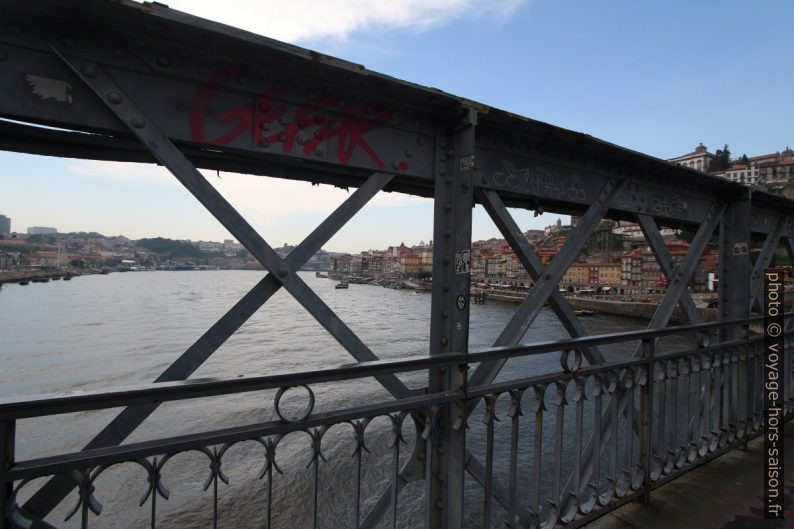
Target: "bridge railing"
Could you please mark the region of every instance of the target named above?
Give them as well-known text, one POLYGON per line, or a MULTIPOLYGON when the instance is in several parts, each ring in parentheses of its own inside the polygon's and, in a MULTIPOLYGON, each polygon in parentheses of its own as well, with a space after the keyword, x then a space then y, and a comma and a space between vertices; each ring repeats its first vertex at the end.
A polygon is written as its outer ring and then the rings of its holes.
MULTIPOLYGON (((98 528, 115 522, 110 517, 125 516, 124 525, 177 526, 187 510, 204 526, 327 527, 423 526, 430 508, 421 488, 410 485, 434 470, 424 465, 434 437, 447 427, 442 421, 453 418, 452 430, 466 430, 467 470, 474 480, 466 483, 463 516, 467 527, 537 527, 578 526, 632 499, 646 497, 655 488, 760 433, 763 427, 763 337, 752 332, 760 318, 627 332, 462 353, 378 361, 310 372, 159 384, 0 401, 0 433, 3 527, 28 527, 34 517, 20 506, 45 477, 69 481, 75 490, 60 511, 53 512, 41 526, 67 524, 98 528), (118 446, 16 460, 15 447, 47 432, 16 433, 19 421, 36 417, 246 393, 264 392, 273 397, 272 420, 128 443, 118 446), (512 378, 520 369, 486 386, 467 386, 464 391, 430 393, 420 387, 404 398, 377 397, 316 412, 316 386, 430 370, 450 371, 502 359, 552 359, 559 354, 559 367, 542 374, 512 378), (204 459, 203 494, 189 501, 170 491, 183 488, 185 477, 169 478, 168 473, 186 462, 183 455, 193 451, 204 459), (641 343, 643 357, 617 356, 604 365, 584 366, 578 352, 584 346, 629 344, 641 343), (125 494, 112 481, 129 483, 140 497, 138 513, 116 510, 102 516, 102 501, 111 504, 125 494), (665 346, 664 338, 697 336, 696 347, 665 346), (738 329, 736 340, 716 343, 716 330, 727 327, 738 329), (301 407, 286 403, 297 387, 304 393, 301 407), (241 468, 242 477, 228 478, 233 459, 241 468), (235 479, 241 480, 245 487, 228 494, 235 479), (234 452, 241 444, 250 447, 243 455, 234 452)), ((784 338, 784 417, 791 417, 794 405, 791 393, 791 329, 784 338)))

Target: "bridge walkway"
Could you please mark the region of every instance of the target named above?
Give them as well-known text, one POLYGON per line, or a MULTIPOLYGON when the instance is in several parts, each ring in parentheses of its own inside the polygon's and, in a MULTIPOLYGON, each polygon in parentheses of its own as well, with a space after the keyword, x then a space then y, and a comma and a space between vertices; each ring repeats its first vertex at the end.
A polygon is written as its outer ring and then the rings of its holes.
POLYGON ((786 520, 764 520, 762 509, 763 484, 762 467, 763 437, 759 436, 749 442, 746 451, 732 450, 723 455, 654 491, 649 504, 630 502, 584 527, 590 529, 794 529, 794 421, 787 421, 785 428, 785 476, 787 499, 786 520))

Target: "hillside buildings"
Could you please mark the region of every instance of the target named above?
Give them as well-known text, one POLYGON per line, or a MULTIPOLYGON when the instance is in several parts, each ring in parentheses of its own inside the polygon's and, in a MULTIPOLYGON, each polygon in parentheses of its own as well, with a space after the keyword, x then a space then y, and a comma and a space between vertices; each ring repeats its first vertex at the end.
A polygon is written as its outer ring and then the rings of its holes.
POLYGON ((11 231, 11 219, 4 215, 0 215, 0 236, 6 237, 10 237, 11 231))
POLYGON ((50 227, 31 227, 27 228, 27 235, 52 235, 58 233, 56 228, 50 227))
MULTIPOLYGON (((619 236, 629 250, 607 252, 608 260, 603 260, 604 254, 598 244, 594 244, 591 251, 581 253, 580 260, 572 264, 561 279, 559 287, 569 293, 590 293, 627 295, 660 293, 666 291, 667 281, 653 253, 639 234, 627 229, 619 236)), ((432 278, 432 243, 409 247, 404 244, 389 247, 385 250, 368 250, 355 255, 345 254, 334 257, 332 270, 344 275, 385 278, 399 280, 432 278)), ((516 254, 504 239, 473 241, 471 251, 471 284, 486 283, 510 289, 533 288, 534 282, 516 254)), ((566 243, 570 227, 556 223, 541 239, 535 230, 523 234, 545 267, 566 243)), ((705 292, 712 289, 717 266, 717 251, 708 247, 700 258, 689 287, 696 292, 705 292)), ((690 243, 678 240, 676 230, 670 230, 665 236, 665 243, 675 266, 680 265, 690 248, 690 243)))
POLYGON ((398 246, 391 246, 384 250, 373 250, 363 251, 355 255, 345 254, 334 257, 331 270, 344 274, 379 277, 430 278, 432 274, 432 241, 427 246, 423 243, 409 248, 403 242, 398 246))
POLYGON ((705 173, 709 171, 712 161, 716 158, 715 154, 709 153, 706 147, 701 143, 691 152, 675 158, 668 159, 668 161, 682 166, 691 168, 705 173))
POLYGON ((757 156, 749 157, 744 156, 731 162, 727 168, 714 171, 712 162, 717 158, 715 154, 708 152, 707 147, 700 143, 693 152, 667 160, 668 161, 737 183, 757 187, 765 191, 776 193, 794 199, 794 151, 788 146, 781 151, 757 156))
MULTIPOLYGON (((658 292, 665 292, 667 284, 667 280, 660 267, 652 250, 647 246, 640 246, 624 254, 621 259, 621 287, 626 294, 636 294, 658 292)), ((716 273, 718 253, 712 248, 707 247, 700 257, 689 286, 694 292, 705 292, 713 288, 709 281, 709 274, 716 273)), ((666 246, 671 257, 674 268, 679 268, 691 245, 687 242, 666 241, 666 246)))

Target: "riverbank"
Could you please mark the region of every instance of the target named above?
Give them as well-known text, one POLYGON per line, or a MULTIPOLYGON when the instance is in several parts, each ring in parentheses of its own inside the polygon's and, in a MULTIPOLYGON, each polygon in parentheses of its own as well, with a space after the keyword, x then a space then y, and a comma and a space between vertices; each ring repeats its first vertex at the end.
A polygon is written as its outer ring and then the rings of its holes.
MULTIPOLYGON (((645 320, 651 319, 658 305, 658 300, 643 302, 638 302, 618 300, 609 300, 581 297, 565 296, 569 303, 574 310, 589 311, 600 313, 645 320)), ((526 294, 521 292, 500 291, 486 290, 483 297, 488 300, 512 303, 520 303, 526 298, 526 294)), ((698 310, 704 321, 708 322, 717 320, 717 309, 703 307, 698 310)), ((682 310, 677 305, 670 320, 671 323, 687 324, 689 322, 682 310)))
MULTIPOLYGON (((574 310, 585 310, 608 314, 647 320, 650 320, 656 310, 658 303, 654 302, 649 303, 605 300, 573 297, 569 297, 568 300, 574 310)), ((700 314, 702 319, 707 322, 716 321, 718 313, 718 309, 706 308, 697 309, 700 314)), ((677 305, 670 320, 671 323, 688 324, 689 322, 685 315, 679 306, 677 305)))
POLYGON ((99 273, 99 271, 88 269, 59 269, 55 270, 10 271, 0 272, 0 283, 17 283, 24 280, 43 279, 59 279, 67 277, 75 277, 75 276, 99 273))

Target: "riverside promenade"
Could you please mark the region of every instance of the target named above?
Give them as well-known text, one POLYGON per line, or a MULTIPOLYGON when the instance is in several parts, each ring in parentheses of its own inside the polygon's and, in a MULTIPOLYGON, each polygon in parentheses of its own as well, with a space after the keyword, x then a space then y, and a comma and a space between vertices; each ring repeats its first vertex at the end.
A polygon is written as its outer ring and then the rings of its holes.
POLYGON ((586 525, 588 529, 794 529, 794 437, 794 422, 789 421, 785 427, 785 465, 784 478, 786 494, 786 515, 784 520, 763 520, 763 436, 759 436, 748 443, 747 450, 731 450, 723 455, 652 492, 650 503, 632 502, 621 507, 586 525))

